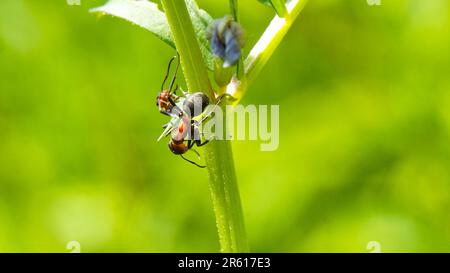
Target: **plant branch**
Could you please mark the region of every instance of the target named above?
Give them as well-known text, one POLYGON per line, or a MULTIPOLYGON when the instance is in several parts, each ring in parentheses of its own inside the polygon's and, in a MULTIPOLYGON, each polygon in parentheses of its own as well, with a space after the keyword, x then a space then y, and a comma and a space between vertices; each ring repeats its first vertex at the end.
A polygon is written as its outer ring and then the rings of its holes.
POLYGON ((244 62, 245 69, 245 73, 247 80, 247 84, 249 84, 257 77, 284 37, 306 4, 307 0, 291 0, 286 5, 287 11, 287 15, 283 18, 275 16, 261 37, 252 49, 244 62))
POLYGON ((235 22, 239 22, 238 13, 238 0, 229 0, 230 10, 232 15, 235 22))

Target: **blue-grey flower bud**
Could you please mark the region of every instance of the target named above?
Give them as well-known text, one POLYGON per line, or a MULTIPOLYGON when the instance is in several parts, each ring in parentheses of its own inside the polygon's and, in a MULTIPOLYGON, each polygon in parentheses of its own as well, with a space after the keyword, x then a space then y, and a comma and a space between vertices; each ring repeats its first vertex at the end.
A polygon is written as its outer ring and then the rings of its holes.
POLYGON ((220 19, 215 20, 211 25, 207 34, 209 41, 210 39, 211 50, 213 55, 223 60, 223 66, 224 68, 232 66, 236 64, 241 56, 242 52, 241 49, 244 45, 244 32, 240 25, 233 20, 232 17, 228 15, 220 19))

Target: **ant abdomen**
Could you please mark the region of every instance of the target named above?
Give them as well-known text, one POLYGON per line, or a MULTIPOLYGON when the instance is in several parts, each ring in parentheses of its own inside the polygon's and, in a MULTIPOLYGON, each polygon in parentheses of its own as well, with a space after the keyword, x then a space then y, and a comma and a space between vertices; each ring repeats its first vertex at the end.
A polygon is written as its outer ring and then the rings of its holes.
POLYGON ((186 153, 189 148, 184 142, 178 143, 174 141, 170 141, 168 144, 168 146, 172 153, 177 154, 175 155, 180 155, 186 153))

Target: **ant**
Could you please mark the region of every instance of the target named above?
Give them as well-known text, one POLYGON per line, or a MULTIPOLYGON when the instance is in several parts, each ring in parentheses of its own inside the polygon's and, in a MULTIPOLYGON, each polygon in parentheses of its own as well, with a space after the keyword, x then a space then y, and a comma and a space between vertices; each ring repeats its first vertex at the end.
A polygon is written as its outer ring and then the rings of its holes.
MULTIPOLYGON (((172 133, 171 139, 169 141, 168 146, 172 153, 179 155, 186 161, 201 168, 207 167, 200 165, 195 162, 190 160, 183 156, 187 151, 191 150, 196 153, 199 158, 200 156, 196 150, 192 149, 194 145, 200 147, 208 143, 210 140, 201 141, 201 135, 199 127, 202 123, 212 115, 213 109, 206 114, 199 120, 193 119, 204 113, 206 108, 210 105, 209 97, 201 92, 196 92, 192 94, 183 91, 183 96, 176 95, 177 87, 172 91, 173 86, 175 82, 180 62, 178 54, 178 62, 168 90, 163 88, 170 72, 170 68, 172 63, 177 56, 174 56, 169 62, 168 68, 161 87, 161 91, 156 99, 156 103, 161 113, 173 117, 167 124, 163 125, 164 131, 158 139, 158 141, 163 137, 165 137, 172 133)), ((215 108, 225 96, 230 97, 234 99, 230 94, 222 94, 216 100, 215 108)))

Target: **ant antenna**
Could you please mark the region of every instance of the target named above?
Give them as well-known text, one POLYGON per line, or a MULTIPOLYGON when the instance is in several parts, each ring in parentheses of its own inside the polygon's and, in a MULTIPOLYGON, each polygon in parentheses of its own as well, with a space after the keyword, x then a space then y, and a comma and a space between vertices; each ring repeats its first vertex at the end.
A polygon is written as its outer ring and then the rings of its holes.
POLYGON ((180 156, 186 161, 200 168, 204 168, 207 166, 203 166, 198 164, 197 163, 186 158, 181 154, 180 156))
MULTIPOLYGON (((170 84, 169 88, 169 92, 171 92, 172 89, 176 79, 178 70, 179 69, 180 61, 180 57, 177 51, 177 57, 176 55, 177 61, 177 67, 176 65, 175 73, 170 84)), ((174 57, 175 59, 175 56, 174 57)))
POLYGON ((166 74, 162 83, 160 91, 161 89, 161 92, 164 88, 164 85, 169 75, 171 65, 173 61, 176 57, 177 56, 173 56, 169 62, 166 74))

